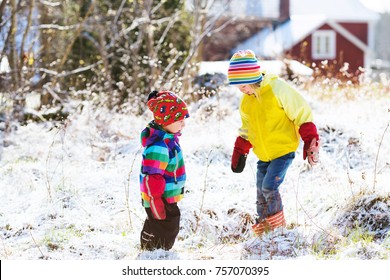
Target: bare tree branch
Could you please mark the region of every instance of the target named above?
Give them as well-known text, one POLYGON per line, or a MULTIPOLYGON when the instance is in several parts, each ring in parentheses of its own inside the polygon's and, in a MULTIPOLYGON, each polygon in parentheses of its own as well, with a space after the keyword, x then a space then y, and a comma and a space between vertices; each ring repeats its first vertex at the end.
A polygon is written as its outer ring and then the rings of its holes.
MULTIPOLYGON (((10 2, 12 9, 11 25, 10 29, 9 38, 9 42, 10 54, 9 52, 10 59, 9 59, 11 66, 11 68, 16 70, 19 64, 18 61, 16 42, 17 20, 17 7, 16 0, 10 0, 10 2)), ((14 87, 17 88, 19 87, 19 83, 20 81, 19 77, 20 73, 17 72, 19 71, 15 71, 13 77, 14 87)))
POLYGON ((2 0, 1 4, 0 5, 0 20, 1 24, 0 26, 0 30, 1 32, 1 27, 2 27, 5 21, 3 22, 1 22, 3 15, 3 14, 6 4, 7 1, 6 0, 2 0))
MULTIPOLYGON (((61 78, 77 74, 90 70, 103 63, 102 59, 101 61, 100 59, 99 61, 93 64, 78 68, 71 71, 63 71, 60 73, 54 70, 49 69, 45 68, 31 68, 31 70, 36 71, 37 71, 51 75, 57 77, 57 78, 61 78)), ((111 54, 106 56, 109 57, 107 58, 114 56, 111 54)))
POLYGON ((19 69, 22 69, 24 57, 24 48, 27 36, 30 30, 30 28, 32 24, 32 19, 33 11, 35 3, 35 0, 31 0, 30 2, 28 18, 27 19, 27 25, 24 31, 24 32, 20 48, 19 60, 20 58, 19 65, 19 69))
POLYGON ((116 27, 117 21, 118 23, 119 18, 122 13, 124 6, 127 0, 122 0, 121 4, 116 14, 114 19, 113 23, 116 27))
POLYGON ((82 27, 85 22, 89 17, 93 10, 95 5, 95 0, 91 0, 90 5, 81 23, 78 28, 74 34, 72 39, 70 43, 68 44, 63 56, 59 64, 57 69, 62 69, 62 68, 66 61, 76 40, 80 34, 82 29, 82 27))
POLYGON ((52 29, 62 31, 67 31, 72 30, 78 28, 80 28, 80 24, 76 24, 67 26, 63 26, 56 24, 42 24, 32 28, 33 30, 36 29, 42 30, 45 29, 52 29))
POLYGON ((160 51, 162 43, 163 43, 169 31, 172 27, 177 21, 178 18, 181 13, 182 12, 178 11, 170 18, 170 20, 161 37, 158 42, 157 46, 156 47, 156 52, 158 53, 160 51))
POLYGON ((42 0, 40 0, 40 4, 41 3, 44 5, 52 7, 56 7, 61 5, 61 2, 53 2, 42 0))
MULTIPOLYGON (((183 72, 187 66, 188 64, 195 54, 198 48, 205 36, 212 33, 218 19, 221 18, 229 6, 230 5, 225 5, 225 8, 218 13, 214 18, 208 20, 210 21, 206 24, 205 25, 205 29, 200 35, 194 36, 196 37, 192 45, 188 55, 185 60, 182 64, 178 72, 178 76, 180 76, 183 72)), ((226 27, 230 22, 234 20, 234 18, 230 18, 222 27, 226 27)), ((231 3, 231 0, 228 0, 227 3, 231 3)), ((221 30, 221 26, 218 30, 219 31, 221 30)))

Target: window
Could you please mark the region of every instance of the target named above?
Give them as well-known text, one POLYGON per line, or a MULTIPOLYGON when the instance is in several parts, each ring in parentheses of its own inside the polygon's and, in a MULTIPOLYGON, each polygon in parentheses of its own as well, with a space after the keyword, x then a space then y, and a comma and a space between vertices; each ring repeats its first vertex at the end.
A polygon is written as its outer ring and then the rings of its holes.
POLYGON ((313 59, 335 59, 336 55, 336 35, 335 31, 331 30, 319 30, 315 32, 314 32, 312 36, 312 55, 313 59))

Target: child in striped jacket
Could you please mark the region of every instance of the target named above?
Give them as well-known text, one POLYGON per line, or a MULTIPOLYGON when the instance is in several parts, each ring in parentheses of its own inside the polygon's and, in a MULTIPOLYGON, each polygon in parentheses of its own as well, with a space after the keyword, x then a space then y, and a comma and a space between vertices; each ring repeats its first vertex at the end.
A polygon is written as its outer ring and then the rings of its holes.
POLYGON ((180 212, 177 204, 183 197, 186 175, 182 152, 179 142, 179 137, 185 125, 185 119, 189 116, 187 106, 184 101, 171 92, 167 91, 154 91, 148 95, 147 107, 153 112, 154 118, 141 133, 141 142, 144 149, 140 177, 140 187, 143 205, 147 214, 141 234, 141 247, 145 250, 152 250, 161 248, 165 250, 171 249, 179 232, 180 212))

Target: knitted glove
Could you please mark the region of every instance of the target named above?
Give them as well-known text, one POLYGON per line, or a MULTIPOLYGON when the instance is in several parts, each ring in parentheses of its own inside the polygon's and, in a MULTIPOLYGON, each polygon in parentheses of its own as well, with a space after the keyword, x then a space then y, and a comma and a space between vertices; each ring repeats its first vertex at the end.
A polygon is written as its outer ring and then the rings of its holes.
POLYGON ((304 142, 303 153, 303 157, 304 161, 307 158, 310 165, 313 166, 317 164, 319 160, 319 138, 316 127, 313 122, 309 122, 301 125, 299 132, 304 142))
POLYGON ((252 148, 252 146, 250 142, 239 136, 236 139, 232 157, 231 162, 231 168, 233 172, 237 173, 241 173, 245 167, 247 155, 249 152, 250 148, 252 148))
MULTIPOLYGON (((319 140, 317 140, 314 138, 313 138, 306 150, 304 146, 304 160, 307 156, 308 161, 311 166, 313 166, 317 164, 319 160, 319 140)), ((305 144, 306 146, 306 143, 305 144)))
POLYGON ((164 178, 162 175, 158 174, 151 174, 153 175, 148 175, 144 177, 144 185, 146 186, 150 200, 150 207, 153 215, 155 219, 160 220, 165 220, 166 216, 166 214, 164 202, 162 197, 164 192, 166 183, 164 178))

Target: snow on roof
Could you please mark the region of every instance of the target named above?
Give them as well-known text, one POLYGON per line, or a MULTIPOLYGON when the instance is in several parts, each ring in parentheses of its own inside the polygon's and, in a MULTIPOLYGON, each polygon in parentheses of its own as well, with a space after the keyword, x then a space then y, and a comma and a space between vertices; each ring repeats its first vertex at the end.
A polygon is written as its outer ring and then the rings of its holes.
MULTIPOLYGON (((205 8, 209 16, 214 16, 219 15, 222 11, 224 16, 231 16, 239 18, 255 17, 263 19, 277 19, 280 15, 279 7, 280 3, 280 0, 258 0, 254 1, 250 0, 245 1, 239 0, 232 0, 228 1, 224 0, 217 0, 213 1, 206 1, 206 5, 210 5, 205 8)), ((194 7, 193 0, 186 0, 186 5, 187 9, 192 10, 194 7)))
POLYGON ((321 14, 325 16, 329 19, 341 21, 374 21, 379 19, 379 15, 375 12, 367 8, 358 0, 315 0, 317 1, 309 0, 290 0, 290 15, 306 15, 321 14))
MULTIPOLYGON (((200 62, 199 69, 199 75, 203 75, 209 73, 209 74, 220 73, 227 75, 229 65, 229 61, 204 61, 200 62)), ((264 60, 260 62, 261 68, 267 71, 280 75, 285 67, 285 63, 280 60, 264 60)), ((308 76, 312 76, 313 70, 299 62, 294 60, 290 60, 289 62, 291 70, 295 73, 299 75, 308 76)))
POLYGON ((247 40, 237 46, 232 52, 234 52, 240 49, 252 49, 258 56, 265 57, 277 57, 282 54, 285 49, 289 49, 296 43, 307 36, 314 30, 322 25, 326 21, 326 17, 322 15, 308 15, 304 16, 291 16, 290 20, 281 25, 275 30, 268 28, 264 29, 247 40))

